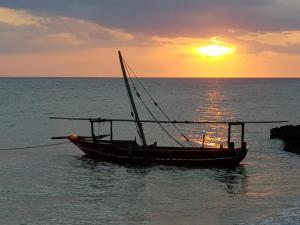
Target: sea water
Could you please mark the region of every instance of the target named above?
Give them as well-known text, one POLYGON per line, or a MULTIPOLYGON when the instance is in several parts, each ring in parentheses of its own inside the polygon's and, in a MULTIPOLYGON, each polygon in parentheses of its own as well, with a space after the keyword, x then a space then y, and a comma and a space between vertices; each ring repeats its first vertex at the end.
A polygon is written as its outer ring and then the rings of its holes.
MULTIPOLYGON (((140 167, 121 166, 104 162, 96 162, 86 159, 81 151, 71 144, 36 149, 0 151, 0 224, 10 225, 61 224, 154 224, 225 224, 258 225, 273 224, 300 224, 300 155, 283 151, 283 143, 279 140, 269 140, 269 129, 280 124, 247 124, 245 138, 248 144, 249 152, 245 160, 235 169, 191 169, 162 166, 140 167)), ((126 90, 122 79, 114 78, 0 78, 0 149, 48 144, 60 142, 51 140, 51 136, 64 136, 73 133, 81 135, 90 135, 89 122, 77 121, 49 120, 50 116, 80 117, 131 118, 126 90)), ((262 120, 289 120, 291 124, 300 124, 300 79, 140 79, 152 96, 171 119, 184 120, 234 121, 239 120, 255 121, 262 120)), ((201 145, 205 134, 205 146, 218 146, 226 142, 227 129, 226 125, 179 125, 180 129, 189 137, 193 145, 201 145)), ((158 145, 177 145, 156 125, 144 124, 148 144, 158 141, 158 145)), ((114 123, 114 139, 138 139, 134 124, 114 123)), ((141 87, 138 81, 134 80, 143 99, 158 119, 165 119, 141 87)), ((141 119, 152 119, 138 99, 136 100, 141 119)), ((171 124, 165 127, 179 140, 189 146, 171 124)), ((95 126, 96 133, 109 133, 109 126, 95 126)), ((239 145, 239 126, 233 130, 233 140, 239 145)))

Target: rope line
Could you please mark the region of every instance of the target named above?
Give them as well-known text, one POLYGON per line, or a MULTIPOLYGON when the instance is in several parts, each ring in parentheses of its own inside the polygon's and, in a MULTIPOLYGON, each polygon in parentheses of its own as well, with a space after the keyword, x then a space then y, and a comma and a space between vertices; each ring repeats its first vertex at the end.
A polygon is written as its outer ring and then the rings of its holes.
MULTIPOLYGON (((167 120, 172 121, 172 120, 167 114, 160 106, 155 100, 143 84, 140 80, 138 76, 136 75, 134 71, 126 61, 125 59, 124 61, 125 63, 128 68, 132 73, 137 80, 138 82, 144 90, 145 92, 152 101, 153 103, 159 110, 167 120)), ((184 139, 192 145, 194 145, 186 135, 174 124, 171 125, 180 133, 180 134, 184 139)), ((128 70, 127 70, 129 74, 130 74, 128 70)))
MULTIPOLYGON (((130 70, 129 72, 127 66, 125 68, 126 69, 130 79, 130 81, 132 85, 137 96, 140 100, 150 115, 156 122, 157 120, 157 119, 153 113, 151 111, 144 101, 141 97, 136 87, 130 74, 130 70)), ((184 147, 185 146, 181 144, 176 138, 171 135, 171 134, 162 124, 158 123, 158 124, 163 131, 175 142, 182 147, 184 147)))
POLYGON ((66 141, 66 142, 57 143, 53 144, 40 145, 32 146, 22 147, 6 148, 0 148, 0 151, 18 150, 32 149, 39 148, 43 148, 53 146, 62 145, 66 144, 71 143, 70 141, 66 141))

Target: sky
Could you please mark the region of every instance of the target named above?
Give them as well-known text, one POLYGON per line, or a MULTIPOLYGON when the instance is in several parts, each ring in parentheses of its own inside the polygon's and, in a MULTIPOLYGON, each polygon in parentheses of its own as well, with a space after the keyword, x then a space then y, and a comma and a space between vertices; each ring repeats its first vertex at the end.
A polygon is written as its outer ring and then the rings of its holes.
POLYGON ((122 76, 116 52, 121 49, 124 58, 139 76, 152 77, 293 77, 300 77, 300 0, 160 0, 26 0, 0 0, 0 76, 10 77, 17 76, 55 76, 78 76, 82 77, 99 76, 122 76), (208 46, 214 46, 231 49, 226 54, 215 56, 215 47, 206 56, 201 49, 208 46))

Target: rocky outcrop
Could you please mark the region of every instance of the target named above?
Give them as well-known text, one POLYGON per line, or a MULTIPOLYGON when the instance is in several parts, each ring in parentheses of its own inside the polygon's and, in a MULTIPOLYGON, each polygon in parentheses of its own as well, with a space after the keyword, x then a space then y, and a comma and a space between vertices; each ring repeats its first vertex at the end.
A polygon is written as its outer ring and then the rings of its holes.
POLYGON ((286 125, 288 126, 284 126, 273 128, 271 129, 270 138, 273 139, 277 138, 283 140, 285 144, 285 146, 284 150, 297 153, 300 154, 300 125, 295 126, 291 125, 286 125))

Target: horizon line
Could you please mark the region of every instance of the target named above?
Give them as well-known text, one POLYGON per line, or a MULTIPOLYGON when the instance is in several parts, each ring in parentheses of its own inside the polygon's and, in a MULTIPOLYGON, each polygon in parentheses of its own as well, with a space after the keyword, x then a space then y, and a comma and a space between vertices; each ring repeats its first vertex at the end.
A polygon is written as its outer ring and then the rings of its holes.
MULTIPOLYGON (((231 76, 226 77, 222 76, 218 77, 216 76, 212 77, 206 76, 199 77, 191 76, 163 76, 159 77, 153 76, 141 76, 137 78, 148 79, 162 79, 160 78, 169 79, 300 79, 300 77, 279 77, 275 76, 271 77, 266 76, 256 77, 251 76, 247 77, 239 77, 231 76)), ((0 76, 0 78, 84 78, 114 78, 114 79, 118 78, 122 78, 121 74, 120 76, 0 76)))

